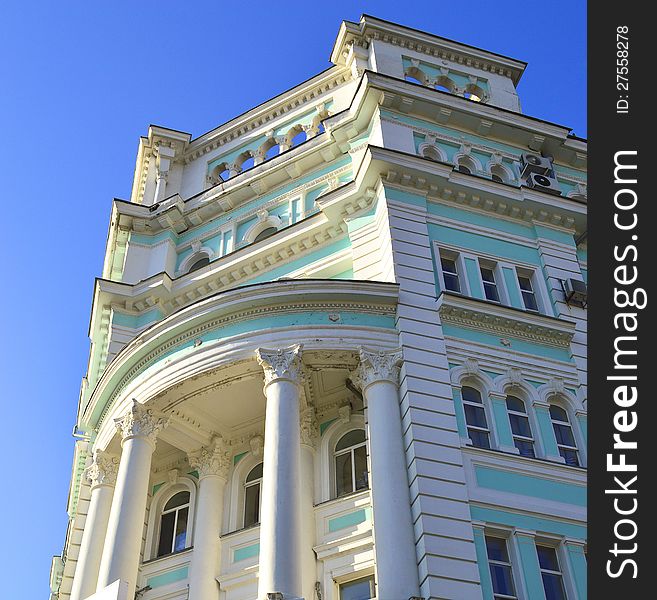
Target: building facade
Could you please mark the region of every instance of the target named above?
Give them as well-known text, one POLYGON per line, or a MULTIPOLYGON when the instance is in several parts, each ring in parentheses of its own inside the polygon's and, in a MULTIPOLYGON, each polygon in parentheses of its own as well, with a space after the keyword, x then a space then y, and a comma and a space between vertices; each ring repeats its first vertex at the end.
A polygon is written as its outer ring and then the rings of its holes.
POLYGON ((51 567, 51 600, 265 600, 550 599, 586 599, 586 143, 565 127, 522 114, 516 87, 526 65, 520 61, 364 15, 358 23, 342 22, 326 71, 199 137, 153 125, 140 141, 131 198, 113 202, 103 274, 96 282, 90 327, 91 355, 80 395, 65 547, 51 567))

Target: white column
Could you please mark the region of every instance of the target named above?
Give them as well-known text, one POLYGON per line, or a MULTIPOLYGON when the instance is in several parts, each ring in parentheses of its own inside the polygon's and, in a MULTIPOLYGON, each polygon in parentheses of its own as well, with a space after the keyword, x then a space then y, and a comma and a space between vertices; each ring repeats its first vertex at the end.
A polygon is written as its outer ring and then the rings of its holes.
POLYGON ((219 589, 216 578, 219 574, 220 564, 220 538, 223 507, 224 491, 230 466, 230 456, 227 442, 220 436, 215 436, 209 447, 204 447, 189 456, 190 465, 199 472, 199 491, 197 497, 194 526, 193 554, 189 574, 189 600, 217 600, 219 596, 219 589))
POLYGON ((316 557, 313 549, 315 544, 316 527, 314 509, 314 465, 318 432, 317 420, 314 407, 308 407, 301 414, 301 502, 300 507, 302 518, 301 558, 302 580, 302 589, 304 598, 312 600, 314 596, 315 583, 317 579, 316 557))
POLYGON ((398 600, 420 595, 418 572, 410 505, 410 498, 405 453, 403 444, 398 390, 399 366, 402 361, 402 351, 389 352, 371 351, 360 348, 360 364, 356 377, 361 385, 367 408, 371 488, 377 580, 377 598, 384 600, 398 600))
POLYGON ((265 437, 261 510, 258 600, 265 600, 268 593, 279 592, 285 600, 302 597, 302 585, 300 555, 301 540, 300 441, 299 411, 301 367, 300 357, 301 345, 277 350, 258 349, 256 353, 258 361, 263 368, 265 377, 264 392, 266 396, 265 437))
POLYGON ((91 488, 91 492, 88 512, 86 518, 74 577, 71 591, 70 600, 82 600, 95 593, 99 570, 103 549, 119 462, 118 457, 98 449, 94 454, 91 465, 85 470, 83 477, 89 481, 91 488))
POLYGON ((129 598, 134 596, 136 587, 152 457, 155 447, 157 434, 167 425, 167 421, 133 399, 133 405, 125 416, 114 421, 122 439, 122 451, 100 568, 97 588, 98 592, 118 580, 127 581, 129 598))

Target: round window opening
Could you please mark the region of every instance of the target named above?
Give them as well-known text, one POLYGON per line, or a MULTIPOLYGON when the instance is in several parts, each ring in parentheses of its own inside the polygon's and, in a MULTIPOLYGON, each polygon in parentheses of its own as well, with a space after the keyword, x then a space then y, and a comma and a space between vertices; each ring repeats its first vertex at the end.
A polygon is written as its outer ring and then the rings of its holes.
POLYGON ((262 231, 255 237, 254 242, 258 242, 274 234, 278 231, 276 227, 268 227, 262 231))

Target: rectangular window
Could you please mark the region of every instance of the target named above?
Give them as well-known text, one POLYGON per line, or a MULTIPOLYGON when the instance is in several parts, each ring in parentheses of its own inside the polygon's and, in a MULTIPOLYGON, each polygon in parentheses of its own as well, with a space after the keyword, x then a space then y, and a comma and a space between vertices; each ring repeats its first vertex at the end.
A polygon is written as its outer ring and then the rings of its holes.
POLYGON ((567 600, 563 583, 563 576, 559 564, 556 550, 554 547, 537 545, 537 551, 546 600, 567 600))
POLYGON ((532 274, 528 271, 517 270, 517 277, 524 305, 526 310, 537 312, 539 311, 539 309, 535 293, 532 282, 532 274))
POLYGON ((461 287, 457 265, 457 255, 453 254, 446 254, 441 252, 440 256, 441 266, 443 276, 444 286, 446 290, 458 293, 461 293, 461 287))
POLYGON ((494 265, 488 265, 480 263, 480 270, 485 298, 490 301, 496 302, 500 303, 500 296, 495 276, 495 269, 494 265))
POLYGON ((513 578, 512 567, 508 553, 506 540, 502 538, 487 536, 485 537, 487 554, 493 589, 493 596, 495 600, 513 600, 517 599, 513 578))
POLYGON ((340 600, 369 600, 375 597, 374 580, 373 575, 368 577, 352 581, 342 584, 339 587, 340 595, 339 596, 340 600))

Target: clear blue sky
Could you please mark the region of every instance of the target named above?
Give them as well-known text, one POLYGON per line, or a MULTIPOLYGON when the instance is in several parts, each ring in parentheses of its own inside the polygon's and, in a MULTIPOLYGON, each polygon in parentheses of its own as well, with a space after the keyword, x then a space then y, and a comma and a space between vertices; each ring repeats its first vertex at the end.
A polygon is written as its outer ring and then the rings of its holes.
POLYGON ((50 556, 61 553, 66 529, 66 504, 73 448, 72 432, 81 377, 85 374, 89 346, 87 335, 94 277, 100 275, 112 197, 128 198, 139 136, 153 123, 199 135, 328 67, 329 53, 342 19, 356 20, 364 12, 529 62, 519 88, 525 113, 572 127, 577 135, 586 137, 586 30, 584 2, 469 1, 462 3, 432 1, 226 2, 152 0, 104 2, 3 1, 0 10, 0 178, 2 184, 0 252, 4 272, 0 305, 2 440, 5 459, 5 486, 0 498, 4 541, 0 549, 4 575, 1 596, 10 600, 47 598, 50 556))

